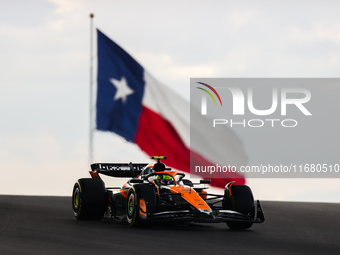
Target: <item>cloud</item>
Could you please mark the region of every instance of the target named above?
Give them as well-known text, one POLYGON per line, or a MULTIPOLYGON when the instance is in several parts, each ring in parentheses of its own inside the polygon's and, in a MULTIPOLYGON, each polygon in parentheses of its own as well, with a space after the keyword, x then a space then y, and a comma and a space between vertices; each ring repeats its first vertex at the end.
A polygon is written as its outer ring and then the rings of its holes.
POLYGON ((306 43, 318 43, 323 41, 327 41, 332 42, 340 46, 340 23, 335 22, 335 23, 324 25, 317 25, 314 27, 308 30, 304 30, 299 28, 300 27, 295 26, 288 29, 288 33, 291 39, 296 42, 301 44, 306 43))
POLYGON ((137 59, 142 59, 146 66, 151 66, 152 72, 163 77, 168 76, 175 76, 179 78, 186 79, 189 77, 211 77, 217 75, 217 70, 214 63, 197 64, 193 63, 190 65, 179 62, 181 61, 176 60, 174 56, 169 54, 163 53, 160 54, 151 52, 143 52, 136 55, 137 59))
POLYGON ((53 3, 58 7, 53 11, 57 14, 62 15, 66 15, 73 12, 77 9, 78 9, 79 5, 80 3, 81 5, 81 1, 69 0, 48 0, 49 2, 53 3))
POLYGON ((258 13, 259 14, 257 10, 245 10, 243 11, 236 11, 231 14, 231 25, 233 28, 234 29, 239 29, 248 25, 255 21, 258 17, 258 13))
POLYGON ((0 157, 0 161, 6 162, 20 162, 24 161, 31 162, 45 162, 56 159, 60 159, 62 157, 63 147, 62 143, 55 136, 45 133, 33 135, 31 134, 18 134, 3 136, 1 138, 0 157))

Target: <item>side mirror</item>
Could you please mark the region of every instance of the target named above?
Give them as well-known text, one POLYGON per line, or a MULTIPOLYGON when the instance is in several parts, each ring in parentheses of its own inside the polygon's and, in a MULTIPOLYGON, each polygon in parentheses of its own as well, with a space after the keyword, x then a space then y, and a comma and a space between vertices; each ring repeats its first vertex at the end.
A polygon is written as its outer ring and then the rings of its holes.
POLYGON ((211 180, 200 180, 200 184, 211 184, 211 180))

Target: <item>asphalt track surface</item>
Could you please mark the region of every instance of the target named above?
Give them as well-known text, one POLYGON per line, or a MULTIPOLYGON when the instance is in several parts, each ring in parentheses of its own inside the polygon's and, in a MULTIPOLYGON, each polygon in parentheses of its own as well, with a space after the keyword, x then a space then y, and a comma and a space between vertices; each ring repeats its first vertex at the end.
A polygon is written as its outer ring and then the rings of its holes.
POLYGON ((233 231, 228 228, 225 223, 211 224, 190 224, 186 226, 173 224, 154 225, 146 228, 132 228, 122 223, 110 221, 100 221, 96 222, 84 221, 77 221, 72 214, 71 197, 0 196, 0 255, 11 254, 89 254, 93 255, 110 254, 178 254, 188 255, 193 254, 325 254, 340 254, 340 204, 320 203, 273 202, 265 201, 261 203, 267 220, 261 224, 255 224, 251 229, 243 231, 233 231))

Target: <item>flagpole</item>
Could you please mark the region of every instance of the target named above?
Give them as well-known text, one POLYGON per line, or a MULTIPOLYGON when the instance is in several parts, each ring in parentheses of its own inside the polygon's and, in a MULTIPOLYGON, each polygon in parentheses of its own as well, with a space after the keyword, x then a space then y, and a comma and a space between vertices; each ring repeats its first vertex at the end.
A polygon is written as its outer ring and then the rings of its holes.
POLYGON ((93 96, 93 19, 94 15, 92 12, 90 15, 90 113, 89 115, 90 121, 89 125, 90 123, 89 129, 90 127, 89 134, 89 164, 92 164, 93 162, 93 116, 93 102, 92 104, 93 96))

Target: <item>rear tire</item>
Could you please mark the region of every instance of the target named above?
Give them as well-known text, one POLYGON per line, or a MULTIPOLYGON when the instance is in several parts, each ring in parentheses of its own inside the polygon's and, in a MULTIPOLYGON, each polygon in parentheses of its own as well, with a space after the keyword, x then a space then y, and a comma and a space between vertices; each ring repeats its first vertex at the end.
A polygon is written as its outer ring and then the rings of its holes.
POLYGON ((74 216, 79 220, 100 220, 102 219, 107 208, 107 199, 105 187, 103 181, 100 179, 84 178, 78 180, 75 184, 73 190, 72 201, 72 205, 74 216))
MULTIPOLYGON (((247 215, 254 219, 255 209, 255 205, 253 195, 251 190, 248 186, 244 185, 232 185, 231 188, 231 194, 232 194, 231 198, 233 206, 233 208, 229 208, 243 214, 247 215)), ((245 229, 249 228, 254 224, 251 222, 245 222, 239 221, 241 222, 227 222, 228 227, 231 229, 245 229)))

